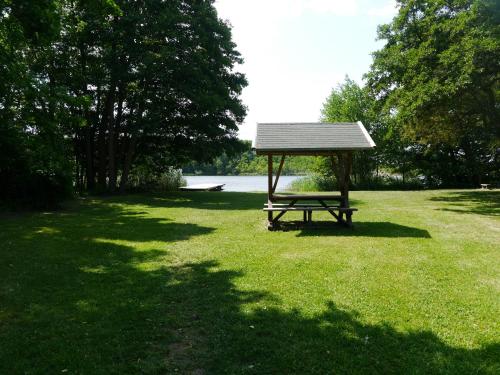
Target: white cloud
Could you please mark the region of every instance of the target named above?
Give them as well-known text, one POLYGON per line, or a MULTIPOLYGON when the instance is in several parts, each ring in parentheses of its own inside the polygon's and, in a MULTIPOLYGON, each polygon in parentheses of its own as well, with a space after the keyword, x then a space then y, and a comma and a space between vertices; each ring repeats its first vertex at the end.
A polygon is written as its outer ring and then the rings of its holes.
POLYGON ((239 19, 243 18, 247 20, 258 19, 271 19, 295 17, 299 17, 306 13, 327 14, 342 16, 353 16, 359 14, 359 9, 358 0, 260 0, 217 0, 215 4, 222 18, 239 19))
POLYGON ((341 0, 305 0, 299 2, 303 4, 304 10, 308 10, 314 12, 324 14, 330 14, 344 16, 353 16, 359 13, 359 6, 356 0, 349 1, 341 0))
POLYGON ((367 12, 366 12, 368 16, 383 17, 391 18, 394 17, 397 13, 397 4, 395 0, 389 0, 386 4, 380 7, 374 7, 368 8, 367 12))

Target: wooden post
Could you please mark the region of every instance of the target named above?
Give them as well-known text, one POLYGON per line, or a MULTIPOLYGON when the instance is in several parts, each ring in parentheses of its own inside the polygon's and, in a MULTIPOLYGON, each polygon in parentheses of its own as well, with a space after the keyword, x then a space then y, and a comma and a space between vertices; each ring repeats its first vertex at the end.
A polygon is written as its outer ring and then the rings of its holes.
MULTIPOLYGON (((348 208, 350 207, 349 202, 349 186, 351 182, 352 162, 352 151, 349 151, 344 154, 344 169, 343 167, 344 175, 344 190, 341 194, 345 196, 344 201, 344 207, 348 208)), ((347 226, 352 227, 352 211, 346 211, 346 220, 347 226)))
POLYGON ((352 171, 353 157, 353 155, 352 151, 348 151, 345 155, 344 183, 345 197, 345 207, 350 207, 349 200, 349 192, 350 178, 352 171))
MULTIPOLYGON (((349 200, 349 191, 350 177, 352 169, 352 151, 348 151, 346 152, 336 152, 331 158, 333 170, 339 186, 339 190, 343 198, 341 202, 340 201, 340 206, 346 208, 350 207, 349 200)), ((340 219, 343 220, 344 216, 344 212, 340 211, 339 214, 340 219)))
MULTIPOLYGON (((272 208, 273 182, 273 165, 272 154, 269 154, 268 157, 268 208, 272 208)), ((273 219, 273 213, 272 211, 268 211, 268 225, 272 225, 273 219)))

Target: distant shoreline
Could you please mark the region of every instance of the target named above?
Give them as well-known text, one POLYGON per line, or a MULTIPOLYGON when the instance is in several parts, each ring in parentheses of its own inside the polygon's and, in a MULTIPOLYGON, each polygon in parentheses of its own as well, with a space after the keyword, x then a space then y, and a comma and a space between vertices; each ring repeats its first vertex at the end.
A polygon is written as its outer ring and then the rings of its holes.
MULTIPOLYGON (((191 173, 187 174, 183 173, 182 175, 186 177, 191 177, 202 176, 209 177, 214 176, 221 177, 228 176, 233 177, 237 177, 242 176, 240 177, 257 176, 268 176, 264 174, 257 174, 259 173, 253 174, 222 174, 218 175, 210 174, 193 174, 191 173)), ((281 174, 281 176, 306 177, 310 175, 304 174, 281 174)))

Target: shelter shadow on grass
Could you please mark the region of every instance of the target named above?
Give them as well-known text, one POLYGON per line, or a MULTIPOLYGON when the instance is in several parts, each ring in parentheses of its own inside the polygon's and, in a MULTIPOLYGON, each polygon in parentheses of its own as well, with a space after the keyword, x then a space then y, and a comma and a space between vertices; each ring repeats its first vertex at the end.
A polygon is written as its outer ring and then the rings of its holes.
POLYGON ((471 213, 492 216, 500 216, 500 191, 474 190, 476 191, 448 192, 436 197, 429 198, 432 201, 443 202, 448 203, 449 207, 437 209, 440 210, 461 213, 471 213))
POLYGON ((354 228, 347 228, 332 221, 321 221, 313 222, 311 226, 305 225, 300 222, 287 222, 285 221, 281 224, 284 230, 299 230, 298 236, 331 236, 354 237, 375 237, 402 238, 406 237, 415 238, 432 238, 427 230, 398 224, 390 222, 360 222, 354 221, 354 228))

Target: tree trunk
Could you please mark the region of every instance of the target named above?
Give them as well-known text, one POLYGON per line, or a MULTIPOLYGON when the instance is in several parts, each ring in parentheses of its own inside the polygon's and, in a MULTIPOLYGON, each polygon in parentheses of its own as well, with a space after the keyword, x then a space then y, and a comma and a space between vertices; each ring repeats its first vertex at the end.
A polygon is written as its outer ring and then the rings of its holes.
POLYGON ((113 122, 114 115, 113 117, 115 98, 115 87, 112 83, 107 94, 103 115, 99 128, 98 149, 99 147, 98 183, 99 191, 105 191, 106 189, 107 170, 108 162, 107 158, 109 151, 106 142, 106 133, 108 130, 108 141, 111 135, 110 132, 114 125, 113 122))
MULTIPOLYGON (((138 140, 138 135, 137 130, 131 132, 131 135, 129 139, 128 146, 126 149, 120 184, 120 193, 123 193, 126 189, 128 184, 128 180, 130 171, 135 155, 136 147, 138 140)), ((135 123, 136 127, 142 123, 142 117, 144 113, 146 104, 143 100, 139 104, 136 116, 134 117, 136 118, 135 123)), ((146 91, 148 87, 148 83, 147 80, 144 84, 144 91, 146 91)), ((132 113, 130 113, 129 117, 132 118, 132 113)), ((132 109, 129 111, 132 112, 132 109)))
MULTIPOLYGON (((102 120, 100 124, 99 135, 99 163, 98 184, 101 191, 106 190, 106 181, 107 175, 108 159, 111 153, 110 150, 114 151, 114 112, 117 81, 117 75, 116 44, 114 41, 111 47, 111 59, 109 67, 110 77, 109 87, 106 98, 102 120), (108 141, 108 147, 106 147, 106 141, 108 141), (106 139, 106 134, 107 132, 108 139, 106 139)), ((115 161, 114 159, 109 161, 109 165, 113 165, 114 170, 115 161)))
MULTIPOLYGON (((84 117, 86 121, 86 126, 83 135, 82 153, 85 155, 82 161, 81 182, 81 189, 94 190, 95 186, 94 157, 94 139, 95 133, 93 128, 91 111, 86 107, 84 110, 84 117)), ((89 91, 87 87, 86 75, 87 69, 87 57, 85 45, 82 42, 79 47, 80 55, 81 83, 82 95, 88 95, 89 91)))
POLYGON ((122 174, 120 184, 120 193, 125 192, 128 182, 129 174, 133 159, 135 155, 135 150, 137 139, 136 135, 133 133, 129 140, 124 162, 122 174))
POLYGON ((109 123, 110 127, 109 128, 108 158, 109 164, 108 168, 109 170, 109 188, 110 192, 115 192, 117 187, 117 179, 116 156, 116 140, 117 136, 116 131, 120 126, 121 121, 122 117, 124 96, 123 89, 122 87, 119 87, 118 100, 117 115, 115 121, 110 120, 109 123))
POLYGON ((86 177, 87 189, 91 191, 95 189, 95 178, 93 154, 94 132, 92 125, 88 122, 85 133, 85 144, 86 166, 86 177))
POLYGON ((106 189, 106 149, 105 128, 106 129, 105 125, 101 122, 99 126, 98 133, 98 139, 97 143, 98 151, 98 163, 97 180, 97 184, 98 190, 102 192, 106 189))

